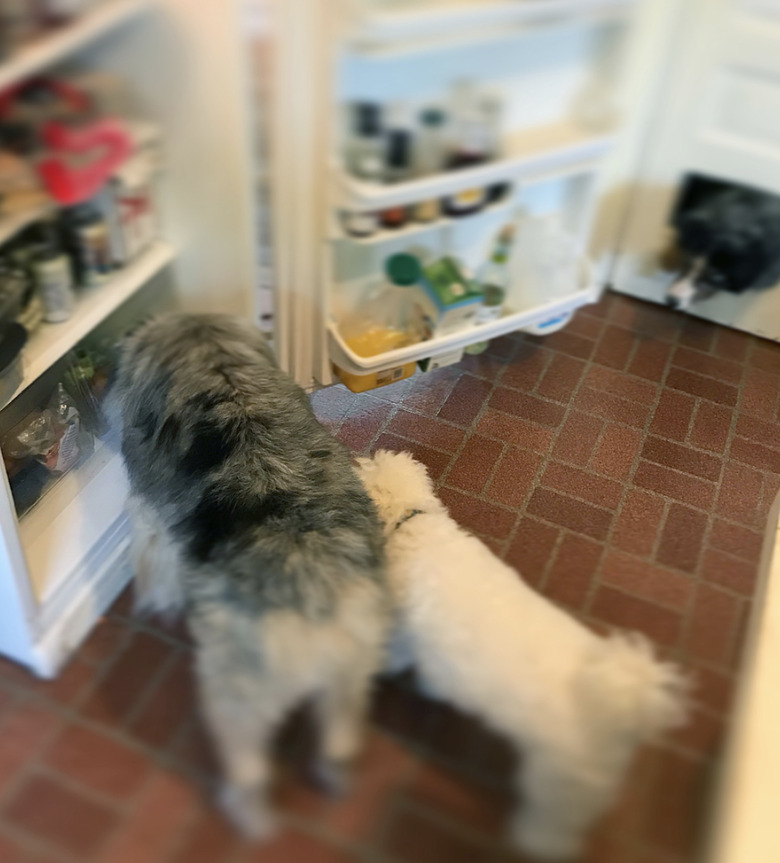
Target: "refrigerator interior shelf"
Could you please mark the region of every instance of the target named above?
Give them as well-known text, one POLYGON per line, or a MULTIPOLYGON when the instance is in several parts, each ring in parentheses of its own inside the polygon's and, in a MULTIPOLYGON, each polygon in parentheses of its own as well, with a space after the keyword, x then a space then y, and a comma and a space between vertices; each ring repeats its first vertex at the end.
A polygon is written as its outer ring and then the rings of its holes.
POLYGON ((548 321, 553 324, 562 316, 582 306, 599 300, 600 288, 594 283, 591 263, 583 258, 580 269, 581 273, 580 286, 569 295, 553 299, 541 297, 534 291, 520 289, 513 291, 508 300, 509 308, 501 318, 490 322, 370 357, 359 356, 346 343, 335 320, 331 319, 328 324, 328 331, 331 360, 339 367, 354 374, 366 374, 394 368, 410 362, 440 355, 479 342, 496 338, 502 335, 527 328, 536 328, 548 321))
POLYGON ((83 14, 73 23, 45 34, 14 51, 9 58, 0 64, 0 91, 8 88, 67 58, 150 7, 152 0, 105 0, 83 14))
POLYGON ((341 209, 356 211, 373 211, 449 195, 470 188, 488 186, 516 179, 533 182, 596 170, 600 161, 608 152, 615 138, 611 133, 595 133, 585 130, 571 121, 562 121, 557 123, 525 130, 512 136, 507 142, 506 157, 470 168, 446 172, 401 183, 385 185, 369 183, 353 178, 341 170, 336 171, 336 200, 341 209))
POLYGON ((44 323, 34 331, 22 352, 22 366, 21 379, 0 407, 10 402, 94 329, 99 324, 169 264, 174 258, 174 248, 164 241, 158 241, 136 260, 117 272, 104 285, 78 291, 75 310, 66 322, 53 324, 44 323))
POLYGON ((357 18, 348 37, 348 45, 360 54, 380 56, 401 51, 420 50, 439 44, 446 45, 448 40, 473 41, 512 35, 514 29, 562 22, 613 19, 626 16, 638 0, 496 0, 489 2, 466 0, 467 2, 398 4, 397 8, 386 11, 371 11, 357 18))

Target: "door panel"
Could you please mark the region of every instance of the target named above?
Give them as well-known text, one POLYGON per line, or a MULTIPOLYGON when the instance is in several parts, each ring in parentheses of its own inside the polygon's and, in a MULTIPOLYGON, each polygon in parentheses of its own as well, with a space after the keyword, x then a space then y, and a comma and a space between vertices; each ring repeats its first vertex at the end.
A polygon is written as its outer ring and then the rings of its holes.
MULTIPOLYGON (((617 290, 660 302, 674 276, 659 269, 658 261, 669 240, 667 224, 681 179, 691 171, 762 188, 780 195, 780 0, 687 0, 678 20, 680 46, 675 53, 669 87, 656 108, 611 283, 617 290)), ((691 313, 780 341, 780 288, 738 295, 721 294, 692 306, 691 313)))

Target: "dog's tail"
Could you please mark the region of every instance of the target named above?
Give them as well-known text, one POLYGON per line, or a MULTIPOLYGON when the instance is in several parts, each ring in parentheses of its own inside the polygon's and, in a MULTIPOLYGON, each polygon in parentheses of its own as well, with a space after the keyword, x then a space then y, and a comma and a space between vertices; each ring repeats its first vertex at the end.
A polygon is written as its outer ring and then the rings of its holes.
POLYGON ((586 716, 590 717, 596 734, 603 728, 605 748, 613 747, 629 755, 637 745, 649 741, 667 730, 684 724, 687 719, 690 684, 688 677, 674 664, 660 661, 655 655, 649 642, 637 633, 615 633, 608 637, 598 639, 587 654, 577 680, 579 702, 587 704, 586 716))

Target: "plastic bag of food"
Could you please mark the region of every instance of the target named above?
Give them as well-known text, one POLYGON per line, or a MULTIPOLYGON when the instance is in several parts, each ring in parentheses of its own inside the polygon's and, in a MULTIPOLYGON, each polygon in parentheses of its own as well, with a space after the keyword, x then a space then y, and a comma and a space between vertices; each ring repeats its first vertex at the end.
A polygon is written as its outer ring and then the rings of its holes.
POLYGON ((63 385, 59 384, 47 407, 30 415, 9 434, 3 445, 3 452, 15 460, 31 456, 46 467, 51 473, 62 474, 71 469, 91 446, 91 437, 83 432, 80 415, 63 385))

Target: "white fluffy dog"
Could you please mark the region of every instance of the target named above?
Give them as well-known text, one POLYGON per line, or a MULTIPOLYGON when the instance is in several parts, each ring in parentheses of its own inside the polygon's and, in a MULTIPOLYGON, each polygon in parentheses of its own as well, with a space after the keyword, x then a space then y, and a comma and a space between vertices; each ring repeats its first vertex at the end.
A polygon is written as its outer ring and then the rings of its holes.
POLYGON ((398 609, 397 627, 391 650, 392 671, 414 664, 425 691, 483 719, 490 727, 515 743, 523 755, 518 780, 521 801, 512 822, 512 842, 527 853, 544 858, 576 857, 589 826, 611 805, 637 745, 684 720, 687 682, 676 667, 656 661, 648 642, 637 634, 599 637, 530 588, 478 539, 459 528, 436 497, 425 467, 404 453, 379 452, 371 459, 360 459, 358 470, 385 523, 390 581, 398 609))

